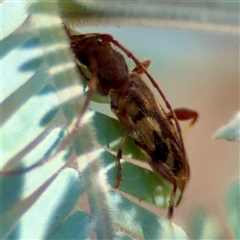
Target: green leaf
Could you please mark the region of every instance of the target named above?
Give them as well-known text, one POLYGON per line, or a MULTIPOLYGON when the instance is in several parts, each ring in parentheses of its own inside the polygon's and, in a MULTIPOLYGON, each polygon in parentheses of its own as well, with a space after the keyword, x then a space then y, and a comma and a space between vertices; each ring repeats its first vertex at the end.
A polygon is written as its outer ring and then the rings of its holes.
POLYGON ((91 218, 91 216, 85 212, 81 211, 76 211, 66 220, 61 224, 53 234, 47 239, 55 239, 53 240, 60 239, 86 239, 90 239, 91 236, 93 232, 93 228, 91 218))
POLYGON ((116 205, 116 209, 115 213, 113 217, 116 224, 144 239, 188 239, 188 237, 184 231, 179 227, 174 224, 167 219, 159 218, 154 214, 139 206, 135 204, 129 200, 118 193, 111 191, 111 201, 116 205))
POLYGON ((194 209, 194 211, 191 215, 191 217, 188 222, 189 224, 189 229, 190 233, 189 234, 191 239, 222 239, 221 236, 222 233, 221 230, 218 220, 211 216, 209 212, 204 209, 203 207, 199 207, 194 209))
POLYGON ((126 234, 122 232, 118 232, 117 235, 117 239, 122 240, 131 240, 134 238, 132 238, 126 234))
POLYGON ((238 1, 225 2, 215 1, 210 5, 205 1, 198 2, 194 1, 188 1, 188 5, 183 2, 153 1, 149 4, 145 1, 124 1, 120 0, 110 1, 95 1, 69 0, 68 2, 62 1, 61 4, 64 14, 68 21, 76 25, 80 25, 85 26, 88 22, 88 25, 101 26, 116 26, 153 27, 179 29, 188 29, 198 31, 202 31, 219 33, 220 32, 238 35, 239 33, 239 5, 238 1), (84 14, 80 14, 84 10, 84 14))
POLYGON ((223 126, 218 129, 213 135, 213 139, 221 139, 223 138, 227 140, 228 141, 240 141, 240 112, 236 114, 234 118, 230 120, 230 122, 223 126))
POLYGON ((1 31, 1 36, 0 40, 4 39, 5 38, 14 31, 26 20, 28 16, 25 2, 17 1, 19 2, 13 2, 8 0, 1 2, 1 24, 0 22, 2 33, 1 31), (18 14, 15 13, 17 12, 18 14))
POLYGON ((225 199, 227 211, 226 218, 229 225, 230 226, 228 226, 232 233, 235 239, 240 239, 240 232, 239 228, 240 216, 240 181, 238 180, 234 182, 233 182, 227 192, 226 197, 226 201, 225 199))
MULTIPOLYGON (((114 151, 117 151, 119 143, 121 139, 125 132, 125 130, 121 123, 117 120, 105 115, 98 112, 95 112, 93 116, 93 125, 95 126, 97 133, 97 137, 98 143, 114 151)), ((123 146, 123 154, 126 155, 131 158, 138 159, 143 159, 143 157, 138 146, 135 144, 133 139, 129 137, 123 146)))
MULTIPOLYGON (((84 139, 84 143, 80 148, 73 149, 77 145, 70 143, 58 151, 62 150, 59 154, 54 154, 68 135, 73 119, 78 113, 81 108, 85 98, 82 93, 82 87, 79 80, 79 75, 76 71, 73 57, 69 51, 69 43, 61 21, 56 3, 44 3, 40 1, 32 3, 30 8, 25 10, 31 17, 28 24, 37 31, 27 32, 24 38, 22 33, 13 34, 1 41, 6 47, 1 57, 3 64, 3 74, 2 85, 4 89, 3 101, 1 107, 4 111, 1 132, 3 136, 2 149, 3 160, 0 166, 6 171, 27 168, 38 162, 51 155, 47 163, 24 174, 13 176, 6 176, 1 179, 2 194, 1 199, 1 237, 12 239, 35 238, 42 239, 58 232, 58 227, 72 210, 83 191, 102 204, 97 204, 89 198, 90 205, 93 204, 95 210, 90 213, 93 223, 89 228, 89 222, 85 220, 84 214, 78 217, 89 231, 81 230, 70 234, 69 236, 90 236, 92 232, 91 228, 100 221, 104 224, 104 228, 94 228, 96 236, 102 236, 106 239, 111 239, 115 235, 109 215, 107 198, 106 181, 97 182, 93 177, 89 179, 82 174, 81 182, 78 173, 73 169, 74 180, 72 174, 64 174, 66 170, 59 174, 65 166, 74 149, 82 158, 83 153, 87 153, 94 148, 94 134, 88 134, 88 141, 84 139)), ((84 169, 89 172, 89 176, 97 175, 100 164, 98 160, 94 162, 84 169)), ((84 131, 79 130, 80 134, 86 130, 93 132, 90 125, 85 123, 84 131)), ((68 236, 69 232, 60 229, 58 235, 68 236)), ((90 160, 85 155, 86 163, 90 160)), ((5 15, 6 19, 11 16, 5 15)))
POLYGON ((80 187, 79 177, 77 171, 70 169, 66 169, 60 173, 55 180, 34 203, 26 213, 22 215, 20 220, 15 224, 13 229, 7 239, 31 239, 35 238, 40 239, 45 239, 59 224, 66 217, 76 204, 77 201, 81 192, 80 187), (61 185, 61 188, 58 187, 61 185))
MULTIPOLYGON (((122 161, 122 180, 120 184, 119 189, 124 192, 136 197, 140 201, 145 201, 159 207, 168 207, 169 198, 170 198, 172 190, 172 185, 158 175, 153 172, 143 168, 124 161, 122 161)), ((103 155, 104 163, 107 170, 107 174, 109 183, 114 187, 116 183, 116 167, 115 163, 117 158, 108 152, 104 152, 103 155)))

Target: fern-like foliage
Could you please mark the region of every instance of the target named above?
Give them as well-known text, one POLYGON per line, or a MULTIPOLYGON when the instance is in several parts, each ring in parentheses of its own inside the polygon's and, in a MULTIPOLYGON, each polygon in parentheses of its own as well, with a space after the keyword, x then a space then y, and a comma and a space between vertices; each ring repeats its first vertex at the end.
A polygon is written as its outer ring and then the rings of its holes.
MULTIPOLYGON (((115 180, 115 156, 111 153, 101 150, 98 143, 114 151, 117 147, 117 142, 123 134, 124 130, 118 121, 97 112, 87 112, 81 122, 81 126, 68 144, 62 145, 74 128, 77 117, 84 103, 85 99, 81 76, 76 69, 73 55, 70 50, 68 39, 64 30, 63 22, 73 22, 80 18, 83 23, 92 19, 99 14, 87 5, 78 1, 60 2, 50 2, 36 1, 32 3, 6 1, 1 3, 2 19, 1 54, 1 156, 1 163, 2 171, 6 171, 27 168, 43 159, 47 160, 45 164, 26 173, 12 176, 6 176, 1 179, 1 239, 89 239, 95 236, 99 239, 131 239, 135 236, 146 239, 188 239, 186 233, 178 226, 146 210, 111 188, 115 180), (87 197, 89 211, 83 209, 73 210, 79 200, 85 196, 87 197), (127 230, 128 234, 122 232, 117 226, 127 230)), ((171 186, 150 171, 127 162, 123 162, 123 180, 119 190, 137 198, 160 207, 167 207, 167 200, 171 192, 171 186)), ((129 156, 137 159, 141 158, 141 153, 132 140, 128 139, 123 152, 129 156)), ((233 233, 238 236, 234 222, 233 233)), ((228 205, 230 214, 234 211, 228 205)))

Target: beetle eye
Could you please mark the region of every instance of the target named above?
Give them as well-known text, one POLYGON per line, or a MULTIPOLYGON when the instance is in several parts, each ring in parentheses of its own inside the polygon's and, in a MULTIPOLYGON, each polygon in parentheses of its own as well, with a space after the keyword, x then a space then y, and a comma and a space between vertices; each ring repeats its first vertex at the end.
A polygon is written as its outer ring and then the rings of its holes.
POLYGON ((88 67, 90 66, 89 60, 87 56, 88 55, 83 54, 79 54, 78 59, 81 63, 88 67))

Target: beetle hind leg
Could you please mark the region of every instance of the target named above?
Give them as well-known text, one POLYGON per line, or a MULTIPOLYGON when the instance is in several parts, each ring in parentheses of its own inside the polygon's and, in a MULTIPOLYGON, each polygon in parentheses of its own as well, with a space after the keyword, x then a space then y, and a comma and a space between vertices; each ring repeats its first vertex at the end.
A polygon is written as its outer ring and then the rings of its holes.
MULTIPOLYGON (((165 164, 160 161, 152 161, 151 166, 152 164, 153 169, 159 174, 173 185, 173 189, 171 195, 169 205, 167 216, 168 219, 171 219, 173 215, 175 205, 175 201, 177 189, 178 185, 177 186, 177 181, 173 173, 169 167, 165 164)), ((182 195, 182 192, 181 193, 182 195)))
MULTIPOLYGON (((182 135, 185 136, 186 136, 188 132, 193 126, 196 122, 198 118, 198 113, 195 111, 190 109, 184 108, 178 108, 173 110, 178 120, 183 121, 191 120, 189 124, 184 128, 182 135)), ((173 118, 173 115, 170 111, 167 115, 168 118, 171 119, 173 118)))

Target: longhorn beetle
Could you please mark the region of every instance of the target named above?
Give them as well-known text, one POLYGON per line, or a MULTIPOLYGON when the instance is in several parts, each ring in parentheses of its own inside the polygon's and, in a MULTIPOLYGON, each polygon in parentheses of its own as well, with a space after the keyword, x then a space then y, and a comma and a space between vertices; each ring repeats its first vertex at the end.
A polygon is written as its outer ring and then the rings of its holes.
POLYGON ((187 182, 189 178, 189 168, 182 137, 181 131, 178 120, 187 120, 192 119, 188 126, 190 128, 196 121, 199 113, 185 108, 177 109, 173 111, 169 103, 158 85, 147 71, 150 61, 141 62, 129 51, 118 42, 110 34, 100 34, 96 33, 70 36, 69 30, 65 28, 71 43, 71 47, 76 57, 76 61, 86 66, 91 74, 91 79, 87 78, 82 70, 80 65, 77 66, 80 72, 89 82, 89 90, 83 108, 81 109, 74 127, 65 140, 60 145, 55 153, 46 157, 37 163, 27 168, 10 171, 0 172, 0 175, 13 175, 27 172, 36 167, 45 163, 62 151, 71 140, 81 124, 81 120, 88 106, 95 88, 100 95, 110 95, 111 101, 111 109, 125 128, 126 130, 119 144, 117 155, 117 174, 115 187, 117 188, 121 181, 121 168, 122 148, 127 137, 131 136, 139 147, 144 155, 146 160, 155 172, 159 174, 171 183, 173 186, 167 217, 172 219, 177 187, 180 191, 180 195, 178 200, 176 206, 180 203, 187 182), (166 113, 150 89, 140 76, 143 72, 147 76, 152 84, 157 90, 170 112, 166 113), (130 74, 127 65, 121 53, 115 50, 111 45, 114 45, 125 53, 137 65, 130 74))
POLYGON ((91 33, 93 34, 74 35, 70 36, 72 49, 75 54, 77 61, 86 66, 91 74, 91 78, 88 79, 79 67, 80 72, 90 83, 90 89, 96 87, 97 91, 100 95, 110 95, 112 112, 116 115, 126 130, 119 144, 117 155, 117 166, 116 189, 121 181, 121 168, 122 148, 127 137, 131 136, 139 147, 153 170, 170 182, 173 186, 167 217, 170 219, 173 213, 177 188, 180 188, 180 195, 176 205, 180 203, 187 182, 189 178, 189 168, 182 137, 181 131, 178 120, 185 120, 192 119, 188 127, 191 127, 196 121, 199 113, 185 108, 173 110, 163 93, 149 73, 146 68, 150 65, 150 61, 140 62, 137 58, 110 35, 106 34, 91 33), (170 112, 166 113, 150 89, 139 75, 145 73, 162 98, 170 112), (115 50, 111 44, 123 51, 127 56, 133 60, 136 65, 135 69, 130 74, 127 65, 121 53, 115 50))

